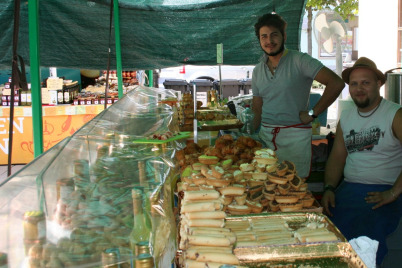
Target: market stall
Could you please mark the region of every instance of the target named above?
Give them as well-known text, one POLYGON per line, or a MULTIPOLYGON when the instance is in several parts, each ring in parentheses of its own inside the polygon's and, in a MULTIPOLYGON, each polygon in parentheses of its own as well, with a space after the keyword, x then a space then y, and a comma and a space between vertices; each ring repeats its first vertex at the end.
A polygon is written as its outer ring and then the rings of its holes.
POLYGON ((88 122, 70 137, 64 139, 10 178, 0 186, 0 238, 0 252, 6 257, 9 267, 108 267, 117 263, 123 266, 145 267, 141 263, 154 263, 155 267, 204 267, 205 263, 214 268, 224 264, 249 267, 260 264, 288 265, 290 256, 300 265, 317 265, 327 267, 344 263, 349 267, 365 267, 363 263, 336 227, 321 213, 322 209, 308 190, 307 184, 296 175, 296 167, 290 162, 278 163, 274 152, 265 148, 258 141, 246 136, 233 137, 227 134, 218 138, 213 145, 200 146, 191 141, 191 133, 178 131, 178 113, 174 106, 167 105, 162 97, 171 100, 175 95, 171 91, 139 86, 119 101, 88 122), (274 189, 280 190, 280 194, 275 194, 274 189))

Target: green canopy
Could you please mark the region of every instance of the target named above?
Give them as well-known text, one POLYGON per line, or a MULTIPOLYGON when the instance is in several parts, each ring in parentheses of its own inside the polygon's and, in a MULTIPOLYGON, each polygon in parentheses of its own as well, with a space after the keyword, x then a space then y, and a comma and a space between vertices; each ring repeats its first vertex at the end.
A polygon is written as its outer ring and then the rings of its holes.
MULTIPOLYGON (((288 22, 286 47, 293 49, 299 49, 301 26, 306 0, 281 1, 277 0, 119 0, 121 48, 122 64, 123 69, 142 69, 149 70, 186 64, 197 65, 216 65, 216 44, 223 43, 225 65, 255 65, 262 53, 253 26, 259 16, 274 10, 288 22)), ((39 21, 40 63, 42 67, 76 68, 83 69, 106 69, 108 53, 110 14, 110 1, 103 0, 39 0, 39 21)), ((0 5, 0 62, 0 69, 11 69, 14 0, 1 0, 0 5)), ((18 52, 29 67, 28 1, 21 2, 21 15, 18 52)), ((111 69, 116 69, 114 33, 112 31, 112 52, 111 69)))

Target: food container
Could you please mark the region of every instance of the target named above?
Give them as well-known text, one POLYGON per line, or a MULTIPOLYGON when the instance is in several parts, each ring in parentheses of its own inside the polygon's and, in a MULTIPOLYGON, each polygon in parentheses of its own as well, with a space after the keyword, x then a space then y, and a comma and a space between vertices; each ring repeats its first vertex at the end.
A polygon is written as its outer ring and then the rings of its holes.
POLYGON ((32 241, 34 240, 38 240, 46 238, 46 225, 45 216, 43 212, 41 211, 27 211, 24 215, 24 239, 32 241))
POLYGON ((68 199, 73 191, 74 191, 74 180, 70 178, 64 178, 57 180, 56 184, 57 198, 57 202, 60 198, 63 200, 68 199))

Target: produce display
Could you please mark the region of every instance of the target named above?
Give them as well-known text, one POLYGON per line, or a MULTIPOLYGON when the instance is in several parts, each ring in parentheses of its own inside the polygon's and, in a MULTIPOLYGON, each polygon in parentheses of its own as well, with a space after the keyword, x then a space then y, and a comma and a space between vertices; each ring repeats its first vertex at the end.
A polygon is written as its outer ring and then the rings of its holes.
POLYGON ((240 120, 234 115, 230 111, 228 107, 224 106, 220 107, 216 106, 212 107, 201 107, 203 103, 201 101, 197 101, 197 111, 195 117, 194 110, 194 105, 193 96, 189 93, 183 93, 181 101, 179 103, 178 109, 179 113, 180 129, 183 131, 188 131, 193 129, 194 119, 197 118, 197 126, 202 130, 214 130, 219 129, 238 128, 242 126, 240 120))

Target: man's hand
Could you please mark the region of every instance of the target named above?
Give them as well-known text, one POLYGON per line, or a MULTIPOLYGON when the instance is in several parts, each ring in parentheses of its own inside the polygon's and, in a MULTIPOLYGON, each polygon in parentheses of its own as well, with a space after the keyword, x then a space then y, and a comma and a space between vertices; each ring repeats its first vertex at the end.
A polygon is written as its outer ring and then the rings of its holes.
POLYGON ((321 200, 321 203, 324 209, 324 214, 331 216, 333 216, 331 212, 330 211, 329 206, 334 207, 335 207, 335 193, 331 191, 325 191, 321 200))
POLYGON ((366 202, 369 203, 376 203, 376 205, 371 208, 374 209, 375 209, 387 204, 393 202, 397 199, 395 195, 393 194, 392 189, 389 190, 381 192, 368 192, 366 197, 365 198, 366 202))
POLYGON ((309 111, 300 111, 299 113, 299 117, 302 123, 304 124, 308 124, 314 120, 314 118, 309 115, 308 112, 309 111))

